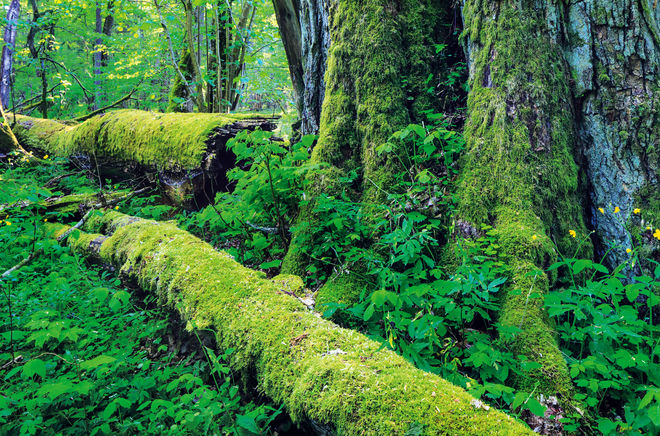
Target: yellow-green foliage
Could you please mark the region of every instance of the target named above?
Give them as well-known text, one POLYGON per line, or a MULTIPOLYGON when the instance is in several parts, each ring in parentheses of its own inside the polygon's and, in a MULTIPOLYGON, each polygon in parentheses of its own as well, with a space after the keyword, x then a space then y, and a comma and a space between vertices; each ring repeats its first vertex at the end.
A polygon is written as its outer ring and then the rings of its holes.
MULTIPOLYGON (((532 434, 524 425, 496 410, 486 410, 463 390, 438 377, 415 368, 406 360, 357 332, 341 328, 309 311, 297 300, 285 294, 302 286, 300 279, 289 276, 268 280, 262 274, 243 267, 225 253, 216 251, 208 244, 171 224, 138 219, 112 211, 94 217, 86 227, 91 231, 115 231, 99 249, 102 260, 120 267, 122 272, 139 283, 144 288, 156 292, 162 301, 176 307, 189 322, 198 328, 211 328, 217 332, 216 339, 220 349, 235 348, 230 363, 234 371, 249 380, 256 380, 261 391, 277 402, 283 403, 295 421, 310 419, 333 426, 337 434, 387 435, 404 433, 419 428, 423 434, 435 435, 532 434)), ((80 250, 80 241, 96 241, 99 235, 95 234, 70 241, 80 250)))
MULTIPOLYGON (((503 256, 512 267, 512 274, 500 319, 502 326, 522 329, 513 343, 513 348, 541 364, 542 368, 528 380, 521 381, 525 386, 540 382, 539 393, 568 395, 571 389, 567 368, 542 308, 543 297, 549 288, 549 279, 543 272, 556 255, 550 235, 564 253, 574 252, 580 238, 571 237, 570 230, 583 237, 588 233, 582 216, 577 166, 573 157, 575 139, 569 100, 571 95, 560 50, 550 38, 546 22, 529 1, 515 7, 511 2, 493 2, 486 0, 468 0, 464 7, 465 25, 464 35, 470 48, 471 67, 467 122, 465 128, 467 151, 458 188, 458 214, 464 219, 478 226, 483 223, 494 225, 503 256)), ((582 256, 591 256, 591 247, 587 243, 582 256)))

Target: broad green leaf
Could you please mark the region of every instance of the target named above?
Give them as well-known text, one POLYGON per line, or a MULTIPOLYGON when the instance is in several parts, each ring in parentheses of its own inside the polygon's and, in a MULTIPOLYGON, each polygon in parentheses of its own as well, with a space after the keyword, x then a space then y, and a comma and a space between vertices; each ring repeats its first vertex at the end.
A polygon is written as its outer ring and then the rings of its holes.
POLYGON ((46 369, 45 362, 40 359, 34 359, 27 362, 23 367, 23 371, 22 373, 24 378, 28 378, 37 375, 44 378, 46 373, 46 369))
POLYGON ((87 370, 95 368, 99 366, 108 364, 117 360, 113 356, 101 355, 89 360, 88 360, 80 364, 81 369, 87 370))

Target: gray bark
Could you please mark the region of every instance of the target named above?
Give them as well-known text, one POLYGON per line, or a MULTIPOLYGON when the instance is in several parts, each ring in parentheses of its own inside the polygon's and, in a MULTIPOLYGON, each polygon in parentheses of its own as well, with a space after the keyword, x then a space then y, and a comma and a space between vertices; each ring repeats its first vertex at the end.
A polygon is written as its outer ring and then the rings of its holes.
POLYGON ((2 51, 2 62, 0 78, 0 100, 4 108, 7 108, 9 103, 9 96, 11 87, 13 56, 15 49, 15 43, 17 28, 17 23, 20 13, 20 2, 17 0, 12 0, 9 6, 7 14, 7 24, 5 29, 4 38, 5 45, 2 51))
POLYGON ((658 187, 660 122, 658 115, 660 100, 660 34, 657 24, 660 20, 660 11, 655 0, 586 0, 572 3, 563 13, 565 23, 564 34, 565 57, 573 73, 578 136, 587 164, 586 168, 592 203, 592 222, 601 243, 601 254, 612 248, 608 260, 611 267, 620 264, 631 258, 625 249, 634 247, 629 225, 638 226, 644 233, 646 226, 632 211, 639 206, 643 209, 642 217, 657 219, 657 210, 653 211, 653 196, 658 201, 658 187), (622 210, 619 214, 612 213, 617 205, 622 210), (601 213, 597 208, 603 208, 606 213, 601 213))
POLYGON ((316 134, 319 129, 321 109, 324 97, 325 89, 324 75, 326 67, 328 50, 330 45, 330 35, 328 25, 328 12, 329 0, 273 0, 281 35, 287 56, 297 108, 301 118, 301 134, 316 134))

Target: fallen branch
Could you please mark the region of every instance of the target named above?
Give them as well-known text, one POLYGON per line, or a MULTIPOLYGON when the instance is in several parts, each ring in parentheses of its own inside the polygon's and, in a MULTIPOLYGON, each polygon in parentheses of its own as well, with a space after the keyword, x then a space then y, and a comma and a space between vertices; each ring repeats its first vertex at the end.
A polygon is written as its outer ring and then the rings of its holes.
POLYGON ((127 94, 116 101, 104 107, 89 113, 89 114, 79 117, 69 121, 70 122, 78 123, 83 122, 97 115, 105 112, 108 110, 113 108, 130 99, 133 95, 139 88, 146 79, 148 77, 145 77, 127 94))
POLYGON ((33 261, 34 259, 43 254, 43 249, 39 249, 32 253, 26 258, 13 267, 3 273, 0 277, 0 279, 4 279, 12 274, 12 273, 33 261))

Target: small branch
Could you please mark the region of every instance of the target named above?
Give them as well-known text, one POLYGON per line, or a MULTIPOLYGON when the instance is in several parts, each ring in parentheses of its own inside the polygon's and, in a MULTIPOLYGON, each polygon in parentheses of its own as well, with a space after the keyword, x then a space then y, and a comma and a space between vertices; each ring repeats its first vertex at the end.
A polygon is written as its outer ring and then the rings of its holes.
POLYGON ((64 240, 75 230, 80 229, 91 216, 93 212, 97 209, 114 205, 123 201, 128 200, 135 196, 148 191, 151 188, 144 188, 137 191, 135 191, 125 196, 118 198, 112 200, 107 202, 98 203, 92 206, 89 211, 85 214, 81 220, 57 238, 58 243, 64 240))
POLYGON ((99 109, 92 112, 88 114, 68 121, 73 122, 79 123, 84 121, 119 105, 124 102, 130 99, 133 95, 139 88, 146 79, 146 76, 127 94, 118 100, 111 104, 99 109))
POLYGON ((43 254, 43 249, 39 249, 31 254, 16 265, 3 273, 0 277, 2 279, 6 278, 7 277, 17 270, 28 264, 33 260, 42 254, 43 254))

